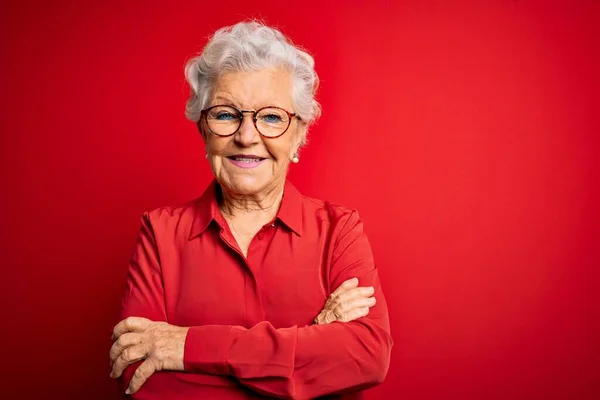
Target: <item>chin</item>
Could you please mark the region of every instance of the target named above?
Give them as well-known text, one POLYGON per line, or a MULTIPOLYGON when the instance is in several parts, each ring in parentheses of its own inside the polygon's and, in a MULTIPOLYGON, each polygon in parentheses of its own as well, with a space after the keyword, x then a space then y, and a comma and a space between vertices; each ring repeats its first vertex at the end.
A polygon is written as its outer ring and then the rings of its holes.
POLYGON ((257 177, 249 175, 245 175, 241 176, 236 176, 226 180, 223 184, 229 189, 238 194, 250 195, 258 193, 262 191, 269 186, 270 180, 265 178, 257 177))

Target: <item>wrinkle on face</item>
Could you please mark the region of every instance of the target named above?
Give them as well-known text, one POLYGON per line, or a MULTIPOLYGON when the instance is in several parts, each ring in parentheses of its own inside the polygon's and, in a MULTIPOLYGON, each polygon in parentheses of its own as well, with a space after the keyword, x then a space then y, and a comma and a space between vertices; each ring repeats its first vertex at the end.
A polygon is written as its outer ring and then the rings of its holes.
MULTIPOLYGON (((235 196, 242 196, 256 200, 268 198, 272 194, 282 192, 291 159, 301 143, 306 131, 305 124, 294 117, 287 131, 279 138, 264 138, 256 130, 249 114, 245 114, 241 127, 234 135, 227 137, 217 137, 204 126, 204 135, 208 157, 214 175, 225 191, 235 196), (267 158, 259 167, 248 169, 240 168, 230 162, 226 157, 236 154, 251 154, 267 158)), ((220 76, 215 84, 211 101, 207 107, 221 104, 233 106, 241 110, 256 110, 269 106, 280 107, 294 114, 292 95, 292 75, 287 69, 275 68, 248 72, 228 72, 220 76)))

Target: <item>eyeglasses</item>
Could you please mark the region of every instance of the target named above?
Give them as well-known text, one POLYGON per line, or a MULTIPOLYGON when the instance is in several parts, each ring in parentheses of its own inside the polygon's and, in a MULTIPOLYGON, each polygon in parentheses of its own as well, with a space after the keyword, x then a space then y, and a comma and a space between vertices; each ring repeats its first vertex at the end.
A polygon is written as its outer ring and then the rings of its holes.
MULTIPOLYGON (((263 136, 269 138, 276 138, 284 134, 288 129, 294 117, 300 119, 295 113, 291 113, 281 108, 272 106, 262 108, 256 111, 246 110, 239 110, 233 106, 223 105, 216 105, 203 110, 202 109, 201 120, 203 116, 209 130, 215 135, 222 137, 230 136, 236 133, 239 129, 242 123, 244 113, 252 114, 253 123, 258 132, 263 136)), ((200 120, 197 125, 200 127, 200 120)))

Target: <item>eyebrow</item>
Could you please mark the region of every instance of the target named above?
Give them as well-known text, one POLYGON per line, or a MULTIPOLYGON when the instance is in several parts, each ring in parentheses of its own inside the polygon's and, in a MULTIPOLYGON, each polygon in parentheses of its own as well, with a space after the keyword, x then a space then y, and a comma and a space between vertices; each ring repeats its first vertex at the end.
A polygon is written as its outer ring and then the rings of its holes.
POLYGON ((223 102, 217 104, 230 105, 239 108, 240 108, 239 103, 238 103, 227 98, 222 96, 218 96, 213 100, 217 102, 223 102))
MULTIPOLYGON (((214 102, 213 106, 218 105, 223 105, 232 106, 240 110, 244 109, 239 103, 228 98, 220 95, 219 95, 214 98, 214 102)), ((276 107, 280 108, 287 109, 286 107, 276 104, 270 103, 271 104, 264 105, 260 107, 255 107, 252 109, 256 110, 267 107, 276 107)))

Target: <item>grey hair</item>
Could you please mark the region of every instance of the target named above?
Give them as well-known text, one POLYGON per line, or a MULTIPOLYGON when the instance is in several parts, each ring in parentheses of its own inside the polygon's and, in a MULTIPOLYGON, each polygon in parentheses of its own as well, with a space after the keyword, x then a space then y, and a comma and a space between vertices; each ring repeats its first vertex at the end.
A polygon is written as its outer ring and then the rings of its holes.
POLYGON ((315 96, 320 81, 314 67, 314 59, 310 54, 295 45, 278 30, 257 21, 247 21, 219 29, 213 35, 201 53, 187 61, 185 68, 185 76, 191 90, 186 106, 186 118, 195 122, 200 119, 201 111, 208 106, 213 87, 220 74, 227 72, 242 72, 255 71, 272 67, 285 67, 291 71, 293 78, 292 100, 295 112, 309 126, 320 116, 321 108, 315 96))

